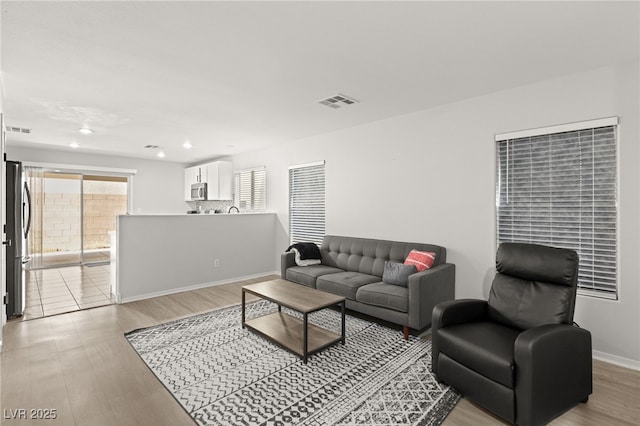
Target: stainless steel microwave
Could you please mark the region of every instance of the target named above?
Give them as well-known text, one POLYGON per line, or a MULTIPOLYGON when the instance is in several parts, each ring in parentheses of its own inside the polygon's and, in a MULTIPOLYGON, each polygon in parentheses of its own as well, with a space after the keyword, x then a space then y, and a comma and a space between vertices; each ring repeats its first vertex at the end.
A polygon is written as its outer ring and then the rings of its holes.
POLYGON ((195 201, 200 200, 207 200, 207 183, 195 183, 191 185, 191 200, 195 201))

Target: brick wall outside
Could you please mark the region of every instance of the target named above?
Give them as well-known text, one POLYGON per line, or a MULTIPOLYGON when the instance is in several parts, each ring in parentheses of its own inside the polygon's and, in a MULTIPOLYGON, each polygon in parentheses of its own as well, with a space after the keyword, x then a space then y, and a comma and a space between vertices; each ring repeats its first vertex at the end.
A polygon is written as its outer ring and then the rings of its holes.
POLYGON ((80 194, 58 193, 45 193, 43 208, 43 237, 42 241, 43 247, 43 252, 66 251, 75 251, 80 249, 80 194))
MULTIPOLYGON (((110 244, 109 231, 115 230, 117 215, 127 214, 127 203, 126 186, 122 187, 112 182, 86 181, 84 188, 84 250, 103 248, 108 248, 110 244)), ((80 241, 81 236, 80 223, 80 194, 66 193, 45 192, 43 210, 43 233, 42 252, 77 251, 81 248, 80 241)))
POLYGON ((126 214, 127 210, 127 195, 101 194, 85 194, 84 199, 84 250, 110 247, 110 238, 109 231, 115 231, 116 227, 116 216, 126 214))

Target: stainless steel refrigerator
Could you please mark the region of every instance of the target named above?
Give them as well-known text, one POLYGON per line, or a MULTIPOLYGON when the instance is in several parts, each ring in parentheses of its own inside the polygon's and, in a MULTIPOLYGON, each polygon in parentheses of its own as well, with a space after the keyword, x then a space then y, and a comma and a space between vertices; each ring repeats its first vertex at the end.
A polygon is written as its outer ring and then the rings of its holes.
POLYGON ((24 313, 25 299, 25 279, 24 266, 28 261, 26 254, 26 241, 29 231, 31 219, 31 202, 29 190, 26 181, 23 176, 21 162, 6 161, 6 242, 6 276, 7 296, 6 313, 8 318, 20 316, 24 313))

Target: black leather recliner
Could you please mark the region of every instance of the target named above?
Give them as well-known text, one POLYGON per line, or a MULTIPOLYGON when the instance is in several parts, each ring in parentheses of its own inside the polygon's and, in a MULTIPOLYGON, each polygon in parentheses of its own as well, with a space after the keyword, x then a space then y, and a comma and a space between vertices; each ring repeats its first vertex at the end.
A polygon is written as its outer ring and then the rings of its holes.
POLYGON ((497 251, 496 272, 488 300, 460 299, 439 304, 433 309, 432 326, 432 369, 438 380, 452 386, 468 398, 509 422, 525 426, 545 424, 580 402, 586 402, 592 391, 592 357, 590 332, 573 325, 578 273, 578 255, 572 250, 520 243, 502 243, 497 251))

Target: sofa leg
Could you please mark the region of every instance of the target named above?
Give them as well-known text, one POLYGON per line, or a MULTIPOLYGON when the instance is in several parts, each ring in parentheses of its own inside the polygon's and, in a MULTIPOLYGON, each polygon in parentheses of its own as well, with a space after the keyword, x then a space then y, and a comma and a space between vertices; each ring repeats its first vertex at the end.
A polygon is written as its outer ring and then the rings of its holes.
POLYGON ((408 340, 409 336, 409 327, 407 326, 403 326, 403 332, 404 340, 408 340))

